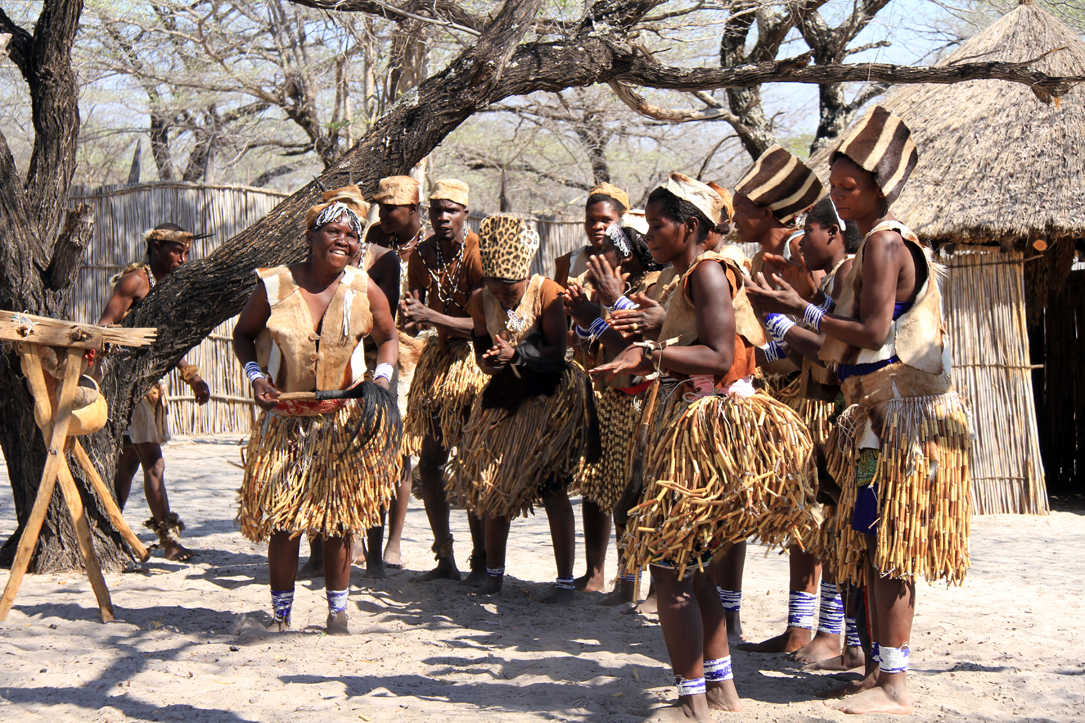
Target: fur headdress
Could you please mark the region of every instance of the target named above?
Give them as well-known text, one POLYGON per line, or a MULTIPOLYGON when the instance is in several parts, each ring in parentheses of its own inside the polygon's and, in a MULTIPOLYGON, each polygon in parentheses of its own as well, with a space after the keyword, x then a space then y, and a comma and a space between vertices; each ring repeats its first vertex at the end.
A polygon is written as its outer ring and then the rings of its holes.
POLYGON ((429 198, 430 201, 443 200, 448 200, 458 204, 466 208, 469 207, 469 186, 464 182, 454 179, 443 179, 435 182, 434 186, 429 198))
POLYGON ((743 194, 754 204, 769 208, 780 223, 786 223, 816 202, 823 192, 823 186, 815 174, 800 159, 778 145, 773 145, 760 156, 735 187, 735 192, 743 194))
POLYGON ((379 204, 394 205, 409 205, 421 203, 421 187, 418 181, 409 176, 392 176, 380 179, 378 192, 374 195, 374 202, 379 204))
POLYGON ((479 231, 480 254, 484 276, 511 281, 518 281, 528 278, 531 273, 531 265, 540 245, 540 239, 533 222, 518 216, 506 214, 496 214, 482 220, 479 231))
POLYGON ((182 246, 186 251, 190 249, 192 244, 196 240, 203 239, 211 236, 211 234, 203 234, 197 235, 179 228, 163 228, 163 226, 175 226, 175 224, 165 224, 145 232, 144 238, 148 248, 155 242, 171 243, 175 243, 182 246))
POLYGON ((722 205, 720 223, 725 221, 730 222, 734 215, 732 194, 727 189, 711 181, 706 184, 715 191, 721 197, 722 205), (727 217, 722 217, 724 212, 727 217))
POLYGON ((896 200, 918 161, 918 152, 909 129, 900 118, 881 106, 876 106, 867 112, 863 119, 855 126, 832 155, 843 154, 872 175, 890 205, 896 200))
POLYGON ((322 192, 323 202, 313 206, 306 212, 306 229, 317 230, 327 224, 337 220, 346 214, 348 223, 361 240, 366 226, 366 220, 369 209, 369 205, 356 185, 351 185, 341 188, 322 192))
POLYGON ((663 188, 678 197, 691 203, 706 215, 714 225, 719 225, 724 207, 724 200, 716 191, 706 184, 702 183, 680 173, 671 173, 663 188))
POLYGON ((630 203, 628 195, 621 189, 609 183, 605 182, 597 185, 588 192, 588 198, 594 195, 598 194, 606 196, 620 203, 625 211, 630 208, 630 203))

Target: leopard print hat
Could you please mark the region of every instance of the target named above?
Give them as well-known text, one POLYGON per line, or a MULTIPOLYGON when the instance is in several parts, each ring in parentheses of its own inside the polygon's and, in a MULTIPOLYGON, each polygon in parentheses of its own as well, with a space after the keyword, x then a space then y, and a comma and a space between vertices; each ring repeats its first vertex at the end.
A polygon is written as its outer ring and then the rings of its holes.
POLYGON ((516 215, 496 214, 482 220, 479 230, 480 253, 484 276, 511 281, 518 281, 528 278, 531 274, 531 265, 540 245, 540 239, 534 222, 516 215))

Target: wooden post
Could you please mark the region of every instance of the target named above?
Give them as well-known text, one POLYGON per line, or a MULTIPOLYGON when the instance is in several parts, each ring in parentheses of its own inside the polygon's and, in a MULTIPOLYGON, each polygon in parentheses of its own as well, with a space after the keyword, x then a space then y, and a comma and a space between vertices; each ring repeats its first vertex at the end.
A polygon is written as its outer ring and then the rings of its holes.
MULTIPOLYGON (((20 541, 5 590, 0 600, 0 621, 4 620, 10 610, 37 543, 64 455, 73 399, 78 382, 81 352, 70 347, 67 359, 68 363, 57 397, 57 406, 55 417, 51 409, 43 418, 51 421, 51 434, 46 435, 48 442, 48 455, 33 509, 20 541)), ((24 347, 24 366, 36 406, 42 412, 49 398, 43 374, 39 346, 35 344, 24 347)))
POLYGON ((114 614, 108 589, 94 549, 92 536, 79 490, 67 462, 66 453, 70 448, 85 471, 114 524, 142 560, 146 560, 150 554, 126 524, 112 496, 77 439, 68 437, 73 403, 81 374, 83 350, 100 349, 105 342, 139 347, 150 342, 156 333, 154 329, 129 329, 84 325, 0 310, 0 339, 19 342, 22 368, 34 401, 36 419, 47 445, 47 458, 33 507, 19 542, 10 574, 0 601, 0 621, 6 620, 37 544, 54 489, 58 481, 67 507, 73 521, 82 558, 104 622, 114 620, 114 614), (43 345, 66 347, 66 354, 57 372, 63 372, 54 403, 44 374, 41 357, 43 345))
POLYGON ((122 513, 114 499, 112 494, 96 470, 89 456, 82 446, 78 438, 69 439, 70 445, 70 450, 84 471, 101 501, 114 526, 118 530, 142 562, 150 558, 150 552, 143 544, 123 519, 122 513))

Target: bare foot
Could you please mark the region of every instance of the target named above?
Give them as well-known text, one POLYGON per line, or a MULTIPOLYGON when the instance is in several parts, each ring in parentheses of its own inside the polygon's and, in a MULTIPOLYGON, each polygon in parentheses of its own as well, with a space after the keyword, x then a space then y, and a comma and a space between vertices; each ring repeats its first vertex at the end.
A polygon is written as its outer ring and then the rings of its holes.
POLYGON ((837 686, 815 693, 816 697, 828 699, 842 698, 860 693, 874 687, 878 677, 878 668, 876 667, 861 679, 849 681, 837 686))
POLYGON ((832 634, 818 631, 810 642, 790 655, 790 659, 802 663, 813 663, 832 658, 839 658, 841 639, 840 634, 832 634))
POLYGON ((555 605, 566 605, 572 602, 575 596, 575 591, 563 588, 554 587, 552 592, 541 600, 541 603, 555 605))
POLYGON ((586 574, 573 580, 576 590, 590 592, 602 591, 605 586, 605 581, 602 569, 595 575, 586 574))
POLYGON ((861 647, 846 647, 842 655, 814 662, 804 666, 802 671, 846 671, 861 667, 865 664, 865 656, 861 647))
POLYGON ((390 542, 385 549, 383 557, 383 564, 385 568, 395 570, 402 570, 407 563, 402 557, 401 551, 398 543, 394 548, 390 542))
POLYGON ((494 595, 500 593, 502 587, 503 577, 495 577, 487 575, 486 580, 476 587, 478 594, 487 595, 494 595))
POLYGON ((906 689, 903 685, 899 686, 882 683, 862 692, 849 699, 833 703, 826 701, 826 705, 836 710, 849 714, 884 713, 903 715, 912 713, 913 709, 909 702, 906 689))
POLYGON ((467 584, 472 587, 478 587, 484 584, 489 576, 484 568, 480 570, 472 570, 464 581, 467 584))
POLYGON ((712 723, 712 717, 705 695, 682 696, 673 705, 651 711, 644 720, 654 723, 686 723, 693 721, 700 723, 712 723))
POLYGON ((328 635, 334 635, 341 636, 350 635, 348 627, 348 617, 346 611, 340 611, 333 614, 330 612, 326 623, 326 630, 328 635))
POLYGON ((720 682, 706 682, 706 699, 709 709, 732 712, 741 712, 743 707, 732 679, 720 682))
POLYGON ((361 565, 369 563, 367 559, 368 555, 366 547, 363 542, 355 540, 352 546, 352 564, 361 566, 361 565))
POLYGON ((627 603, 633 603, 635 595, 635 582, 626 580, 620 580, 618 586, 609 594, 597 603, 604 606, 615 606, 627 603))
POLYGON ((461 578, 461 574, 456 565, 454 558, 440 558, 437 563, 437 566, 431 571, 416 576, 411 579, 412 582, 427 582, 440 579, 449 579, 459 581, 461 578))
POLYGON ((640 614, 642 615, 657 614, 657 601, 655 595, 650 595, 645 600, 638 604, 631 607, 623 612, 623 614, 640 614))
POLYGON ((748 652, 775 653, 796 651, 809 643, 811 639, 811 631, 804 628, 789 627, 782 634, 758 643, 740 643, 735 646, 739 649, 748 652))
POLYGON ((729 641, 734 642, 739 642, 746 641, 742 629, 740 611, 725 611, 724 612, 726 622, 729 641))
POLYGON ((168 541, 164 543, 164 556, 167 560, 177 562, 188 562, 199 554, 185 547, 178 542, 168 541))

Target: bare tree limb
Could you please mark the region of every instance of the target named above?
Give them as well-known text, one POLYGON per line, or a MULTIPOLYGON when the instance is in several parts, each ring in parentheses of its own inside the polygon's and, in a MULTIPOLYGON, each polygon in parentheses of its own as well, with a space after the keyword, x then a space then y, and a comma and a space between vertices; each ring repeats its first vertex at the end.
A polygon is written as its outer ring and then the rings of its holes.
POLYGON ((33 51, 33 36, 23 28, 19 26, 0 7, 0 29, 11 35, 7 48, 7 54, 20 70, 25 79, 29 82, 32 76, 31 67, 31 58, 33 51))
POLYGON ((550 181, 569 188, 584 191, 589 190, 592 186, 568 177, 541 169, 528 162, 520 161, 504 164, 494 159, 478 154, 464 157, 464 164, 471 170, 486 170, 511 171, 530 174, 550 181))

